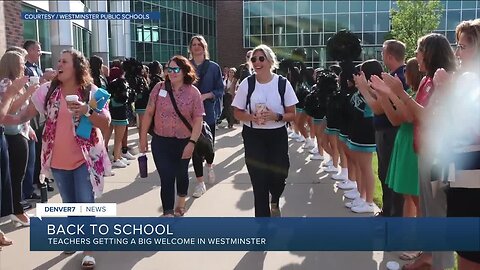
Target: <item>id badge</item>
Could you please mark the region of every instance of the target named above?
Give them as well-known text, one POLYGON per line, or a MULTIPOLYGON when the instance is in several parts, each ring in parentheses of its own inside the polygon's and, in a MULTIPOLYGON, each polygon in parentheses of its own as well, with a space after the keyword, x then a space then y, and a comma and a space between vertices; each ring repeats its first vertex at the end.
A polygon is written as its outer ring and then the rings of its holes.
POLYGON ((159 92, 159 96, 162 97, 166 97, 167 95, 167 91, 163 89, 162 88, 159 92))

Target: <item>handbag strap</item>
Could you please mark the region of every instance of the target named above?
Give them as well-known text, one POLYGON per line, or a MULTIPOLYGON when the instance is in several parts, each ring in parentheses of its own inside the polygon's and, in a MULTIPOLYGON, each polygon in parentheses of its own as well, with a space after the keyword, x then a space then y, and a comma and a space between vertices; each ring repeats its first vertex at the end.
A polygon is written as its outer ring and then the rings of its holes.
POLYGON ((171 100, 173 106, 177 114, 182 121, 185 125, 192 133, 193 129, 189 122, 186 119, 181 113, 178 108, 176 101, 173 95, 173 90, 172 92, 171 84, 169 80, 168 79, 165 83, 165 86, 171 100))
POLYGON ((152 89, 153 94, 154 98, 154 102, 153 103, 154 107, 154 111, 152 117, 153 120, 151 121, 154 121, 154 118, 156 110, 156 104, 161 87, 162 89, 161 85, 157 88, 159 89, 152 89), (157 91, 154 91, 155 90, 157 91))

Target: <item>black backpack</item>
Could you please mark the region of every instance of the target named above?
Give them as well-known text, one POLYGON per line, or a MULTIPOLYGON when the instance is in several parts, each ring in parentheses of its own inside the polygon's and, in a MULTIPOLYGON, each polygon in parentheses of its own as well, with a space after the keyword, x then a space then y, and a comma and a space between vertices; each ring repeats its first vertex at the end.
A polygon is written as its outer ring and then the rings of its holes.
MULTIPOLYGON (((247 76, 248 87, 248 91, 246 101, 246 105, 245 109, 247 109, 248 107, 249 113, 252 113, 250 104, 250 100, 253 93, 255 89, 255 85, 256 81, 255 74, 253 74, 248 77, 247 76)), ((284 97, 286 90, 286 85, 287 79, 279 74, 278 87, 278 91, 281 99, 281 103, 284 108, 285 108, 285 97, 284 97)), ((250 124, 251 128, 253 126, 251 122, 250 124)))

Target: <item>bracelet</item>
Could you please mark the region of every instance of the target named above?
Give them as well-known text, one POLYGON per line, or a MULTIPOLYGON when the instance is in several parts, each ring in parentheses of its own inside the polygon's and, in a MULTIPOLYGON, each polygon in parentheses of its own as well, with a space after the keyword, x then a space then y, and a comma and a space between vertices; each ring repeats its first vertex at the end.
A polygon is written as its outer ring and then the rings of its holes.
POLYGON ((196 141, 191 139, 189 139, 189 143, 193 143, 191 144, 196 145, 196 141))

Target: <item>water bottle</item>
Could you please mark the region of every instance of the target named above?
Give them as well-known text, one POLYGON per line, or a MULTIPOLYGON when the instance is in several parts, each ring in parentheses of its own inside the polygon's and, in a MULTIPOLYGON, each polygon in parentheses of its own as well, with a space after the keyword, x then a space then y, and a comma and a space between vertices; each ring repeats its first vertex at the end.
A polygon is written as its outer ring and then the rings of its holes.
POLYGON ((40 187, 40 191, 41 203, 45 203, 48 202, 47 189, 47 184, 45 182, 45 175, 41 174, 39 176, 40 187))
POLYGON ((139 170, 141 179, 142 178, 147 178, 148 174, 147 165, 147 157, 145 153, 142 153, 138 158, 139 170))

